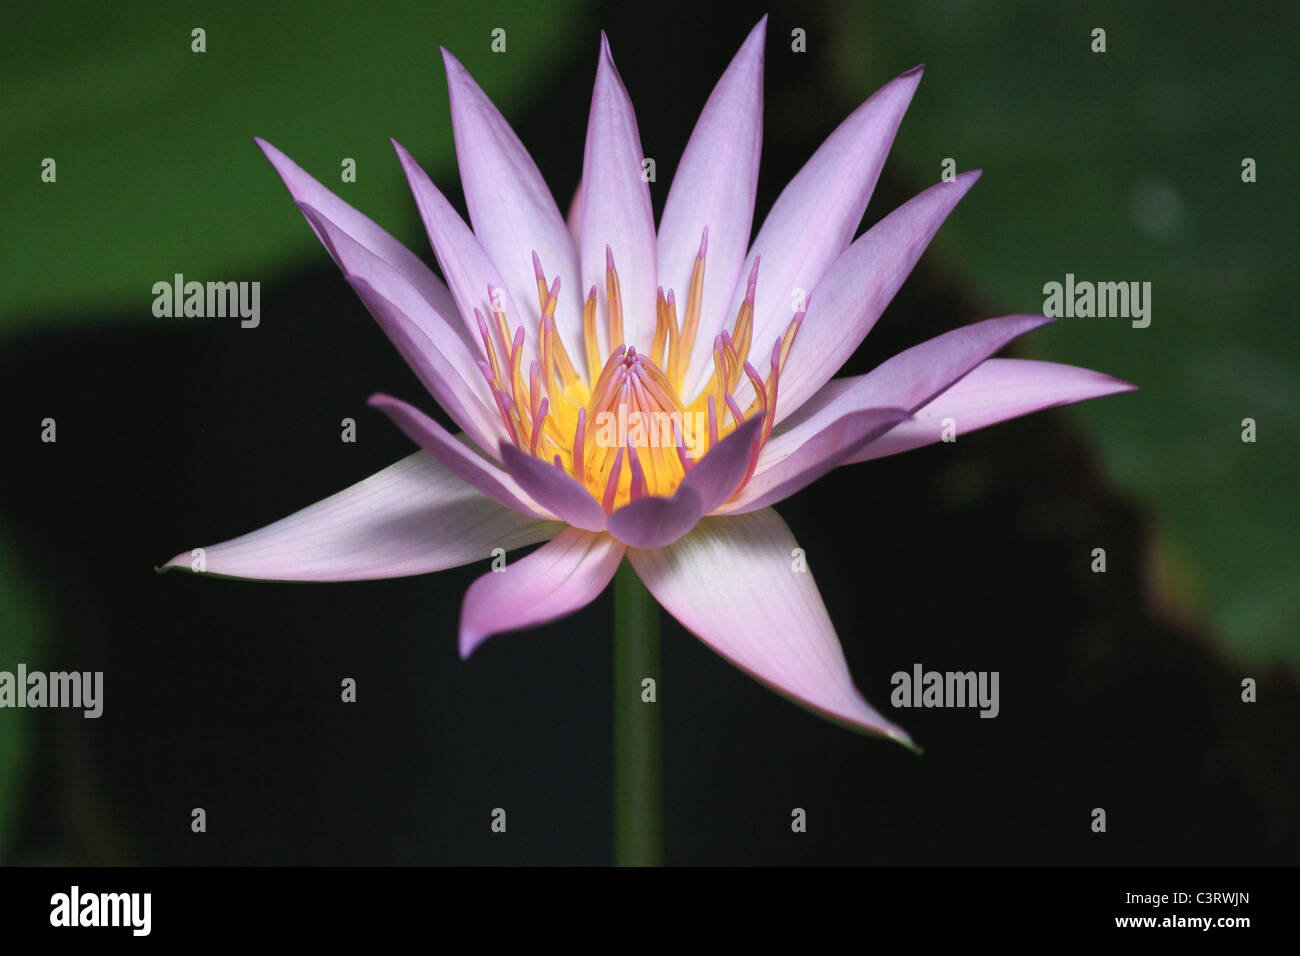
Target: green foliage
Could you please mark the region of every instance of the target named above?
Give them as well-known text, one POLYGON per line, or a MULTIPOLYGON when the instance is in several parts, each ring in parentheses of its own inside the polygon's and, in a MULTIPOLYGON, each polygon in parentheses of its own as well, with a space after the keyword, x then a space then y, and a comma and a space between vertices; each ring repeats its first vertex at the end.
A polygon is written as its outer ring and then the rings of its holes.
POLYGON ((532 106, 537 74, 582 39, 595 47, 591 35, 572 26, 582 8, 574 4, 485 5, 411 0, 371 4, 301 0, 271 4, 253 2, 88 4, 83 1, 20 5, 8 12, 1 60, 0 138, 5 145, 0 165, 7 228, 0 234, 0 260, 13 280, 0 284, 0 336, 39 322, 85 322, 114 313, 134 321, 153 321, 151 285, 180 272, 197 279, 272 280, 319 252, 319 245, 299 217, 285 213, 290 198, 252 139, 262 135, 354 205, 404 239, 416 240, 414 209, 388 138, 401 140, 431 171, 447 168, 454 155, 439 45, 455 52, 504 111, 532 106), (356 159, 356 183, 341 182, 343 158, 356 159), (506 30, 506 53, 491 52, 492 30, 506 30), (56 182, 41 182, 42 160, 56 160, 56 182), (192 52, 191 30, 204 28, 206 52, 192 52))
MULTIPOLYGON (((42 630, 39 609, 31 595, 30 582, 24 581, 15 556, 4 547, 5 535, 0 527, 0 578, 5 584, 5 598, 0 600, 0 670, 14 672, 21 661, 36 669, 42 665, 34 656, 42 630)), ((0 860, 4 859, 16 836, 14 829, 21 800, 20 784, 31 760, 31 711, 5 708, 0 710, 0 860)))
POLYGON ((1294 304, 1300 296, 1293 260, 1297 197, 1280 135, 1299 81, 1292 42, 1298 11, 1289 3, 1227 4, 865 3, 839 8, 842 20, 828 36, 845 90, 860 96, 917 61, 929 64, 890 160, 918 185, 938 180, 943 158, 955 158, 957 169, 984 168, 983 178, 941 232, 937 248, 975 285, 993 314, 1042 311, 1044 283, 1065 279, 1152 282, 1152 322, 1143 330, 1117 318, 1064 318, 1024 342, 1032 356, 1090 367, 1133 381, 1140 393, 1081 405, 1073 413, 1087 425, 1110 471, 1154 512, 1160 532, 1155 567, 1124 567, 1121 555, 1110 572, 1143 575, 1159 583, 1178 604, 1206 615, 1216 635, 1245 661, 1300 660, 1299 513, 1294 506, 1300 427, 1293 415, 1300 372, 1294 304), (1243 418, 1257 420, 1257 443, 1241 441, 1243 418), (1258 182, 1242 182, 1242 160, 1257 160, 1258 182), (1092 53, 1092 30, 1106 29, 1107 52, 1092 53))

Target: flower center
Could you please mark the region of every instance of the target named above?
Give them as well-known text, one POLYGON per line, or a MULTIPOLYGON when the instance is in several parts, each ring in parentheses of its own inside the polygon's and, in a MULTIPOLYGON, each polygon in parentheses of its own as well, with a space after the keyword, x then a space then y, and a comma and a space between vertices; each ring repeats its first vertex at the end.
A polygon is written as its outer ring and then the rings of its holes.
POLYGON ((622 300, 612 250, 607 246, 605 328, 612 349, 602 362, 597 330, 598 296, 593 284, 584 302, 583 337, 585 375, 574 365, 557 332, 553 315, 561 286, 558 277, 549 285, 536 252, 533 257, 541 313, 538 354, 525 375, 521 362, 526 329, 520 324, 511 335, 510 318, 496 305, 501 298, 489 287, 494 322, 475 312, 487 360, 478 362, 513 444, 536 457, 548 460, 583 484, 608 512, 642 496, 670 496, 690 468, 712 448, 755 414, 766 418, 749 466, 751 475, 760 448, 770 435, 780 374, 807 309, 807 301, 772 347, 766 378, 750 362, 758 260, 749 277, 745 297, 731 330, 723 329, 713 340, 711 375, 689 402, 684 399, 690 359, 700 325, 707 240, 706 228, 694 264, 684 313, 679 324, 675 291, 658 289, 655 330, 649 354, 624 343, 622 300), (753 393, 746 408, 736 397, 747 388, 753 393))

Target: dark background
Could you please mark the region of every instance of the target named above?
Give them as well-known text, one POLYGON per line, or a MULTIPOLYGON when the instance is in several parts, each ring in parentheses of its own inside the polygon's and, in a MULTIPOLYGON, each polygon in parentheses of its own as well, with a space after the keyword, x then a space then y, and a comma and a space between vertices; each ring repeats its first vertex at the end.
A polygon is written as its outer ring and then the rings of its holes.
POLYGON ((1117 6, 1076 18, 1027 4, 980 12, 953 2, 901 13, 884 4, 475 5, 168 6, 120 15, 77 4, 21 17, 7 42, 32 46, 1 115, 22 132, 4 160, 15 212, 6 242, 7 319, 0 362, 6 456, 0 488, 0 668, 104 670, 105 714, 0 711, 0 859, 13 863, 608 863, 611 845, 611 595, 554 626, 495 638, 464 664, 454 650, 459 597, 487 563, 405 580, 329 585, 250 584, 152 572, 175 552, 258 528, 407 455, 408 442, 363 400, 379 389, 432 405, 309 232, 250 137, 264 135, 431 261, 384 135, 408 141, 451 197, 458 195, 436 45, 446 42, 499 101, 564 207, 577 181, 599 29, 606 28, 657 171, 656 210, 706 94, 758 16, 770 11, 764 153, 756 221, 823 137, 876 86, 922 59, 930 66, 865 219, 873 221, 934 179, 943 155, 986 175, 845 371, 860 373, 902 348, 971 320, 1041 307, 1041 283, 1064 277, 1158 280, 1152 329, 1061 321, 1016 353, 1072 362, 1137 381, 1142 391, 1093 403, 1108 410, 1047 411, 942 445, 841 470, 779 507, 805 550, 862 692, 883 711, 896 669, 999 670, 1001 716, 949 710, 892 712, 927 753, 853 735, 803 712, 745 677, 664 616, 663 713, 670 863, 1095 864, 1295 863, 1300 856, 1292 463, 1289 417, 1295 338, 1286 267, 1281 129, 1289 58, 1282 5, 1180 5, 1136 14, 1117 6), (262 281, 262 324, 152 318, 150 284, 173 275, 262 281), (1111 115, 1095 105, 1125 99, 1123 76, 1139 76, 1162 110, 1111 115), (1243 96, 1230 144, 1215 91, 1241 67, 1243 96), (93 98, 106 95, 142 129, 101 129, 93 98), (1232 297, 1232 350, 1198 316, 1232 297), (1113 77, 1088 58, 1089 29, 1104 16, 1113 77), (63 142, 57 186, 37 182, 38 160, 63 142), (1123 175, 1135 154, 1166 163, 1164 178, 1123 175), (360 157, 356 190, 333 175, 341 154, 360 157), (206 61, 188 52, 190 25, 210 24, 206 61), (1241 155, 1262 156, 1260 183, 1240 183, 1241 155), (487 30, 500 23, 512 52, 492 60, 487 30), (1260 418, 1260 443, 1242 444, 1238 421, 1260 418), (92 141, 122 166, 77 160, 92 141), (188 89, 173 71, 203 68, 212 76, 188 89), (809 31, 809 53, 788 53, 793 28, 809 31), (357 418, 359 442, 339 442, 339 420, 357 418), (1035 261, 1011 234, 1062 256, 1035 261), (492 808, 508 810, 508 834, 489 832, 492 808), (58 420, 58 443, 39 443, 42 418, 58 420), (342 678, 357 679, 359 702, 339 703, 342 678), (790 833, 791 808, 807 809, 808 833, 790 833), (1107 574, 1089 572, 1092 548, 1107 548, 1107 574), (190 833, 191 808, 206 808, 208 833, 190 833), (1108 833, 1090 832, 1092 808, 1107 809, 1108 833), (1245 676, 1259 681, 1258 703, 1239 700, 1245 676), (401 128, 368 131, 398 109, 401 128), (1192 112, 1165 128, 1151 116, 1192 112), (117 16, 147 17, 145 35, 117 16), (1177 203, 1149 182, 1176 184, 1177 203))

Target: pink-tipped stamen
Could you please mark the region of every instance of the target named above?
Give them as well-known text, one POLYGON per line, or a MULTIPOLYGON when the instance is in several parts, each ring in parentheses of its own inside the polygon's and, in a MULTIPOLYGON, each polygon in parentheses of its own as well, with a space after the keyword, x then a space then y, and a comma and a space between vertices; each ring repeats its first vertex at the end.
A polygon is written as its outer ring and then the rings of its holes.
POLYGON ((695 462, 690 457, 685 447, 685 441, 681 429, 675 420, 672 424, 675 448, 680 462, 683 468, 684 473, 689 473, 695 462))
POLYGON ((620 478, 625 450, 624 446, 620 446, 616 455, 613 466, 608 479, 602 500, 602 508, 608 513, 612 512, 620 478))
POLYGON ((629 448, 628 460, 631 472, 630 493, 629 501, 636 501, 645 495, 645 476, 637 453, 629 448))
POLYGON ((537 457, 540 444, 544 431, 544 424, 549 405, 549 400, 543 397, 538 408, 532 417, 530 451, 533 456, 537 457))
POLYGON ((731 392, 726 392, 724 398, 726 403, 738 427, 744 423, 744 416, 740 407, 731 392))
POLYGON ((584 481, 586 429, 586 408, 579 408, 578 412, 573 444, 573 473, 580 481, 584 481))

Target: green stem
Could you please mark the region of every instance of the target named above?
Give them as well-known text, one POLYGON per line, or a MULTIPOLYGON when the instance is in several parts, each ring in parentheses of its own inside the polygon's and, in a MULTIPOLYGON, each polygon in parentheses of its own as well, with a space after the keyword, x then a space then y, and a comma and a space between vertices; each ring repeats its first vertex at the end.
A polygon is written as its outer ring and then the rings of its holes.
POLYGON ((660 673, 659 607, 626 560, 615 575, 614 700, 614 858, 618 866, 659 866, 663 864, 663 807, 660 715, 657 701, 660 673), (649 677, 653 681, 654 695, 642 684, 649 677), (653 696, 656 702, 646 702, 645 696, 653 696))

